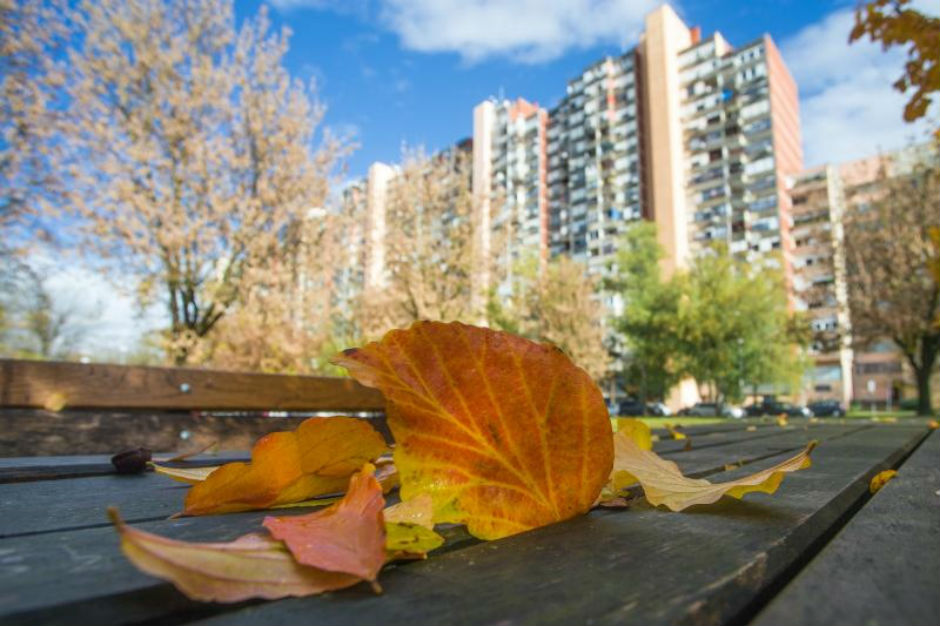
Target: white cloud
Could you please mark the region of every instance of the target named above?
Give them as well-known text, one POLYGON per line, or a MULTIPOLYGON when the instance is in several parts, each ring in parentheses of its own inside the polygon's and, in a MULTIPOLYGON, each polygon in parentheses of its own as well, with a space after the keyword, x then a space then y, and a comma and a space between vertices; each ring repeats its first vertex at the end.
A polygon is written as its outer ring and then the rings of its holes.
POLYGON ((123 277, 120 288, 107 280, 100 273, 79 258, 67 258, 50 250, 37 250, 30 255, 28 262, 38 274, 51 297, 54 309, 70 313, 69 324, 81 330, 75 349, 79 352, 91 355, 106 355, 112 358, 128 350, 133 351, 148 332, 166 325, 166 317, 159 306, 152 306, 142 314, 133 296, 136 281, 132 276, 123 277))
POLYGON ((895 49, 886 52, 878 45, 865 40, 848 45, 848 37, 855 20, 852 8, 831 13, 819 22, 806 26, 794 36, 782 42, 782 54, 799 87, 805 164, 809 166, 860 158, 904 146, 913 140, 920 141, 926 139, 927 127, 926 123, 908 124, 903 121, 902 112, 907 98, 891 86, 900 75, 906 55, 903 50, 895 49))
POLYGON ((661 3, 656 0, 385 0, 381 13, 381 20, 401 38, 403 47, 422 52, 453 52, 462 56, 465 61, 474 62, 498 56, 525 63, 537 63, 557 58, 572 49, 585 48, 600 44, 623 44, 635 42, 643 24, 644 16, 661 3))

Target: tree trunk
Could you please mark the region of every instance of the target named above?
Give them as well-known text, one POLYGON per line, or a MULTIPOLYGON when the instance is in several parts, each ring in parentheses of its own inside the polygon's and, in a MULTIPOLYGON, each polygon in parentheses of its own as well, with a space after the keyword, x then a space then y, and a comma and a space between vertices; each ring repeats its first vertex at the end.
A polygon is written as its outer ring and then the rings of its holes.
POLYGON ((929 380, 930 381, 931 368, 922 368, 915 370, 918 396, 917 409, 917 414, 923 416, 927 416, 932 414, 929 380))

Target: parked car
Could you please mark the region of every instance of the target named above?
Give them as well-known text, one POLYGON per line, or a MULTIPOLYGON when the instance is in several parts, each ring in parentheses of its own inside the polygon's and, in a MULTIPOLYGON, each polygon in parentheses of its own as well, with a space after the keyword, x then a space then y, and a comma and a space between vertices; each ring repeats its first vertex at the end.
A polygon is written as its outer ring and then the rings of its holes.
POLYGON ((647 404, 647 411, 649 415, 655 416, 659 416, 663 417, 672 415, 672 411, 662 402, 652 402, 647 404))
POLYGON ((810 403, 807 407, 815 417, 841 417, 846 414, 845 410, 841 404, 835 400, 822 400, 810 403))
POLYGON ((774 416, 785 415, 789 417, 812 417, 815 413, 808 408, 784 402, 774 401, 763 401, 761 402, 752 404, 745 407, 745 411, 748 416, 774 416))
POLYGON ((644 405, 639 400, 631 399, 620 402, 617 408, 616 414, 622 416, 637 416, 641 415, 658 416, 667 416, 671 415, 671 411, 662 402, 652 402, 646 403, 644 411, 644 405))
POLYGON ((727 417, 739 419, 745 416, 745 412, 740 407, 736 407, 729 405, 719 405, 718 403, 700 402, 691 407, 687 407, 678 412, 679 415, 696 417, 727 417))

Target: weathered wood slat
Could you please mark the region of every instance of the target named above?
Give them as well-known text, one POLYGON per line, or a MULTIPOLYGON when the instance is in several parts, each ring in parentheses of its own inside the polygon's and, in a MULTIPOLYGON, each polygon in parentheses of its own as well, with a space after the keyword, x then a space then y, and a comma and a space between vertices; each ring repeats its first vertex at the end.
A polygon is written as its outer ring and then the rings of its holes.
POLYGON ((736 624, 745 622, 750 608, 807 551, 863 496, 871 474, 901 459, 923 437, 923 429, 865 430, 820 447, 815 454, 814 471, 795 474, 785 482, 776 498, 754 497, 744 501, 725 500, 714 506, 678 515, 639 505, 629 512, 600 512, 504 540, 481 544, 397 569, 381 578, 385 594, 372 597, 362 590, 320 598, 292 599, 249 607, 198 622, 203 626, 306 622, 337 624, 375 623, 450 624, 508 623, 517 624, 736 624))
MULTIPOLYGON (((185 433, 187 446, 217 444, 221 450, 247 450, 263 435, 274 431, 295 429, 303 419, 299 417, 276 417, 202 414, 190 412, 71 411, 55 412, 30 409, 0 409, 0 456, 91 454, 113 454, 123 449, 141 447, 157 450, 179 449, 185 441, 180 437, 185 433)), ((385 436, 389 438, 384 416, 369 418, 370 423, 385 436)))
MULTIPOLYGON (((25 457, 0 459, 0 484, 50 480, 59 480, 67 478, 83 478, 115 474, 115 468, 108 455, 88 455, 76 457, 25 457)), ((245 451, 212 455, 199 455, 178 463, 165 463, 170 466, 181 467, 203 467, 238 461, 246 461, 250 459, 250 453, 245 451)), ((174 453, 155 453, 154 460, 172 457, 174 453)))
POLYGON ((898 469, 899 475, 879 491, 823 550, 753 621, 754 626, 788 626, 795 623, 811 626, 831 626, 864 624, 870 626, 920 625, 935 624, 940 620, 940 494, 940 434, 935 432, 898 469))
MULTIPOLYGON (((0 550, 12 560, 0 563, 0 621, 12 623, 56 623, 88 617, 109 623, 131 622, 144 619, 168 619, 171 612, 191 609, 197 606, 161 589, 167 586, 134 570, 117 552, 117 541, 109 527, 0 539, 0 550), (56 594, 49 594, 49 584, 55 584, 56 594)), ((616 550, 592 551, 578 557, 584 545, 572 545, 571 553, 546 570, 541 562, 526 572, 507 563, 492 563, 494 576, 508 566, 521 580, 503 579, 503 584, 517 594, 515 602, 526 606, 529 587, 540 587, 544 575, 561 576, 569 557, 598 563, 571 563, 568 573, 590 575, 595 566, 634 550, 629 535, 636 532, 656 539, 666 549, 677 538, 670 532, 658 529, 662 520, 687 518, 692 525, 699 515, 674 515, 639 510, 608 513, 596 512, 570 526, 558 537, 553 534, 560 531, 543 528, 526 535, 549 537, 544 541, 583 544, 579 535, 599 523, 637 528, 616 530, 625 535, 625 541, 616 543, 616 550)), ((226 540, 254 529, 267 512, 143 523, 140 527, 171 536, 194 540, 226 540)), ((774 441, 782 449, 799 447, 809 436, 832 440, 821 448, 842 446, 858 434, 841 437, 851 427, 822 427, 814 433, 793 429, 774 441)), ((676 459, 686 471, 705 470, 711 472, 724 466, 714 461, 721 448, 713 448, 697 453, 687 453, 676 459), (704 463, 695 459, 704 454, 704 463)), ((426 573, 411 583, 445 590, 453 579, 475 573, 472 565, 467 573, 463 565, 458 570, 426 573)), ((539 539, 535 544, 524 544, 519 551, 501 552, 506 561, 529 560, 533 551, 543 550, 539 539)), ((383 586, 390 579, 400 594, 408 584, 400 577, 413 566, 407 565, 383 574, 383 586)), ((876 437, 882 448, 900 447, 912 434, 910 428, 905 433, 876 437)), ((345 604, 349 622, 397 622, 407 618, 384 619, 375 614, 354 619, 356 606, 345 604)), ((772 449, 765 440, 738 444, 742 449, 752 444, 754 452, 764 457, 772 449)), ((84 503, 91 512, 100 515, 107 497, 84 503)), ((363 597, 372 603, 368 593, 353 591, 342 594, 343 603, 363 597)), ((504 542, 477 545, 474 549, 490 550, 504 542)), ((785 506, 786 492, 772 502, 773 506, 785 506)), ((862 443, 867 463, 871 452, 868 441, 862 443)), ((653 564, 642 567, 649 571, 664 555, 653 556, 653 564)), ((476 595, 478 605, 487 605, 487 597, 476 595)), ((141 480, 157 480, 154 475, 141 480)), ((54 481, 64 485, 73 481, 54 481)), ((757 464, 742 471, 752 471, 757 464)))
MULTIPOLYGON (((127 476, 108 475, 64 480, 0 484, 0 508, 5 512, 0 518, 0 537, 10 537, 22 534, 106 525, 104 510, 109 506, 117 506, 129 522, 165 518, 181 510, 187 486, 163 476, 127 476)), ((821 425, 809 431, 777 429, 773 437, 757 437, 744 441, 730 437, 727 446, 712 446, 706 449, 681 452, 664 453, 679 462, 684 469, 702 475, 723 471, 725 464, 751 461, 784 451, 797 449, 813 437, 823 440, 849 432, 856 427, 821 425)))
POLYGON ((0 406, 40 408, 86 408, 198 410, 384 410, 384 399, 378 391, 364 387, 350 378, 275 375, 192 369, 10 360, 0 360, 0 406))

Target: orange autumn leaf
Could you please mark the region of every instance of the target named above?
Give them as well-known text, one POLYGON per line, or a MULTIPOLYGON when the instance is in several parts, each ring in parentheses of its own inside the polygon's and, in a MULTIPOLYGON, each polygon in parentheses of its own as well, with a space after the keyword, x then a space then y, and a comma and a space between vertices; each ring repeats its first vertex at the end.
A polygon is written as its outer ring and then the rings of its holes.
POLYGON ((174 540, 149 533, 126 525, 114 509, 109 509, 108 513, 121 538, 121 549, 130 561, 142 571, 170 582, 190 598, 203 601, 236 602, 252 598, 276 599, 291 596, 305 596, 348 587, 360 582, 360 578, 349 574, 330 572, 298 564, 282 543, 262 534, 249 534, 227 543, 197 543, 174 540))
POLYGON ((610 420, 601 393, 588 374, 574 364, 558 347, 537 343, 506 333, 457 323, 417 322, 406 330, 391 330, 382 340, 338 355, 332 362, 346 368, 362 384, 382 390, 387 402, 387 420, 397 444, 394 456, 400 475, 402 500, 407 500, 428 492, 434 502, 434 522, 466 523, 471 534, 484 539, 494 539, 566 519, 589 510, 609 476, 613 457, 610 420))
POLYGON ((251 463, 230 463, 222 466, 194 485, 187 495, 183 514, 198 515, 261 509, 302 501, 322 495, 345 491, 350 475, 385 452, 386 445, 381 435, 365 421, 347 417, 307 418, 294 432, 275 432, 262 437, 253 447, 251 463))
POLYGON ((386 560, 385 543, 385 529, 382 511, 385 503, 381 486, 373 475, 374 467, 368 464, 350 479, 348 491, 341 501, 324 510, 301 516, 279 517, 266 517, 263 524, 275 538, 283 541, 299 563, 328 571, 353 575, 373 583, 386 560))

